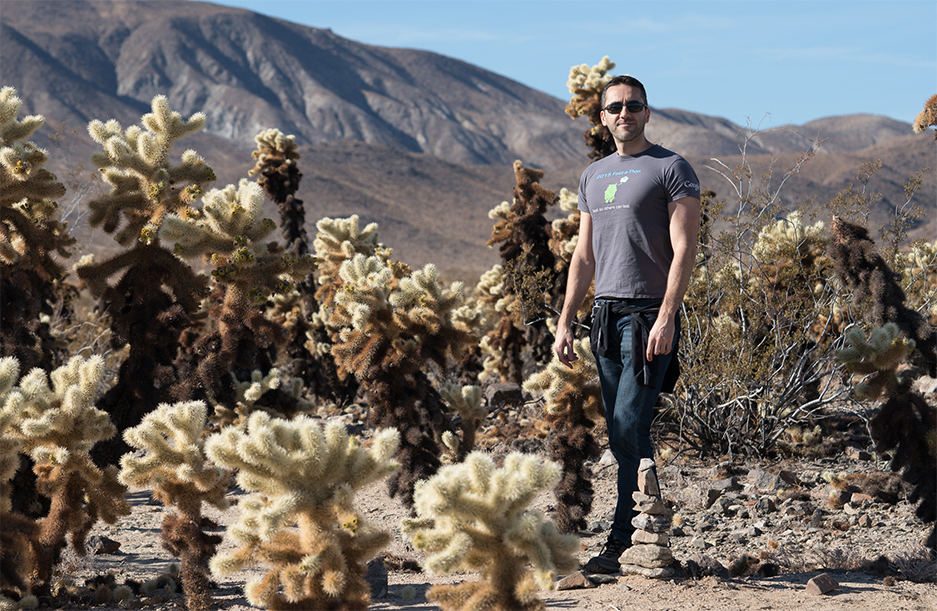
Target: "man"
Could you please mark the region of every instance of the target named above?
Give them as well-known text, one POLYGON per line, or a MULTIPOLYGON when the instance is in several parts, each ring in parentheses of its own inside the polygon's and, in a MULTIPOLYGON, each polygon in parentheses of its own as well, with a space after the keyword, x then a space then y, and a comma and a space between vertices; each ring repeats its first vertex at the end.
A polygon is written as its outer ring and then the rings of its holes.
POLYGON ((563 310, 559 319, 554 349, 560 361, 569 367, 576 358, 570 327, 594 276, 596 301, 593 307, 592 348, 596 358, 611 449, 618 462, 618 498, 614 521, 605 548, 583 567, 587 572, 612 573, 620 571, 619 556, 632 542, 633 493, 637 488, 637 471, 641 457, 653 458, 650 435, 654 406, 661 390, 671 391, 678 371, 674 356, 679 335, 678 312, 694 267, 700 215, 700 189, 695 172, 682 157, 646 140, 645 127, 651 115, 644 86, 631 76, 616 76, 603 88, 601 120, 612 136, 618 151, 592 164, 582 173, 579 190, 580 232, 571 263, 563 310))

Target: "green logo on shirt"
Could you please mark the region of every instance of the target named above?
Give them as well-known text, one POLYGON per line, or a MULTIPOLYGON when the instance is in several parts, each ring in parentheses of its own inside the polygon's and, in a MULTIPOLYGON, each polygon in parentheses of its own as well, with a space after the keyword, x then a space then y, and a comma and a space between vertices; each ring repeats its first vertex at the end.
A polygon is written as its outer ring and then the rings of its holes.
POLYGON ((605 203, 612 203, 616 194, 618 186, 617 184, 610 184, 606 189, 604 195, 605 203))

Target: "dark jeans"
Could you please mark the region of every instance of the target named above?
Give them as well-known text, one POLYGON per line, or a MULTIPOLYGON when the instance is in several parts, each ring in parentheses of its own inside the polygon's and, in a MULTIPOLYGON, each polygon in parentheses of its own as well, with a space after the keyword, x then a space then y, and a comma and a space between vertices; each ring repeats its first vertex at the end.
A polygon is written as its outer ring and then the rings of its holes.
MULTIPOLYGON (((596 363, 602 391, 610 448, 618 463, 618 497, 612 532, 621 541, 630 544, 632 535, 635 529, 632 525, 634 502, 632 496, 637 489, 637 472, 641 458, 654 458, 650 435, 654 409, 663 381, 663 376, 658 376, 656 387, 645 386, 638 383, 634 375, 631 360, 632 343, 631 332, 631 315, 619 316, 610 327, 617 331, 618 337, 609 337, 610 345, 621 345, 620 354, 613 358, 596 355, 596 363)), ((666 370, 675 348, 667 355, 658 355, 660 371, 666 370)), ((647 300, 633 300, 636 305, 647 300)), ((674 337, 674 347, 678 338, 674 337)))

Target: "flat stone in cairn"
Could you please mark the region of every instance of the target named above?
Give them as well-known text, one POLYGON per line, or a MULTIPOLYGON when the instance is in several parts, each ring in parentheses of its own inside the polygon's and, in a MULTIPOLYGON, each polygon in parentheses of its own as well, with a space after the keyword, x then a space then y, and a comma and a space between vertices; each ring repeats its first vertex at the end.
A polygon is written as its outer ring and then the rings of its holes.
POLYGON ((653 515, 664 515, 668 513, 667 507, 658 496, 650 496, 637 491, 633 493, 633 498, 636 503, 634 507, 635 511, 653 515))
POLYGON ((655 568, 651 568, 627 564, 622 564, 620 570, 623 575, 640 575, 648 578, 657 579, 669 579, 676 576, 676 572, 673 568, 667 567, 655 568))
POLYGON ((660 496, 660 490, 655 467, 653 460, 646 458, 642 458, 639 464, 638 475, 638 490, 643 493, 650 496, 660 496))
POLYGON ((632 519, 632 524, 636 529, 648 531, 654 533, 658 533, 667 532, 670 528, 672 520, 669 516, 655 515, 640 513, 632 519))
POLYGON ((661 568, 672 564, 674 559, 670 548, 665 546, 650 544, 636 544, 626 549, 621 556, 620 560, 622 564, 631 564, 648 568, 661 568))
POLYGON ((636 530, 632 537, 632 543, 637 544, 650 544, 666 546, 669 545, 669 541, 670 535, 665 532, 657 533, 641 530, 636 530))

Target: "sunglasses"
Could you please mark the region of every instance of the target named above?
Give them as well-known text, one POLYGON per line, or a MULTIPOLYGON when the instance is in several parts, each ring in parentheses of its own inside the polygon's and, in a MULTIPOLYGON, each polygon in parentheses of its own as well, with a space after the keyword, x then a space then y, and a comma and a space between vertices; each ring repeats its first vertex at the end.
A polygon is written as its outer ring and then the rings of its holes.
POLYGON ((604 107, 604 110, 610 114, 617 115, 621 113, 623 109, 627 109, 628 112, 632 114, 636 114, 647 108, 647 105, 641 102, 635 101, 624 103, 625 104, 618 102, 610 104, 604 107))

